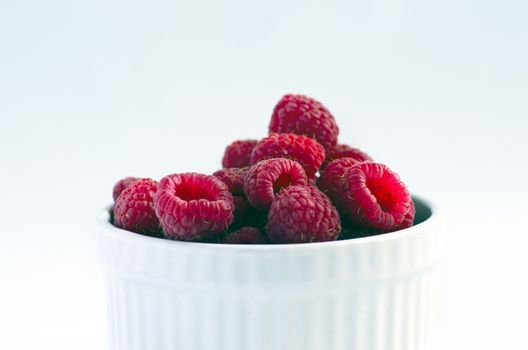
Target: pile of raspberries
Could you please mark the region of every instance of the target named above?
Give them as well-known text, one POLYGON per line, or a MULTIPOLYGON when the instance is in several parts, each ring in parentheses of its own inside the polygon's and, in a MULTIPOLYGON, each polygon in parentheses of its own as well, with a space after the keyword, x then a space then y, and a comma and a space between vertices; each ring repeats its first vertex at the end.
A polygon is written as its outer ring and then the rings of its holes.
POLYGON ((127 177, 117 182, 113 189, 114 206, 112 218, 115 226, 138 233, 175 240, 215 243, 244 244, 274 244, 319 242, 362 237, 399 230, 413 225, 415 208, 409 192, 396 173, 383 164, 374 162, 370 156, 360 150, 338 142, 339 129, 333 116, 323 104, 307 96, 289 94, 282 97, 273 110, 269 127, 269 135, 261 140, 237 140, 226 147, 222 162, 222 168, 210 175, 189 172, 169 175, 158 181, 148 178, 127 177))

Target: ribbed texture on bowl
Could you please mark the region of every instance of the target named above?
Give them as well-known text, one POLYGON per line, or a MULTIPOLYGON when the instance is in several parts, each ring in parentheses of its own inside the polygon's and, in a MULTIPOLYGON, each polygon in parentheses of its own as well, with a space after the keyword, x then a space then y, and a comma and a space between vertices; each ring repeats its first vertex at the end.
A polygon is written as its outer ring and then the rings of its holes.
POLYGON ((422 223, 410 229, 384 235, 353 240, 326 243, 274 246, 211 245, 169 241, 142 236, 117 229, 107 222, 103 224, 102 248, 107 269, 108 305, 111 350, 181 349, 186 350, 391 350, 426 350, 430 318, 431 295, 434 278, 434 264, 441 252, 441 244, 437 230, 436 215, 422 223))

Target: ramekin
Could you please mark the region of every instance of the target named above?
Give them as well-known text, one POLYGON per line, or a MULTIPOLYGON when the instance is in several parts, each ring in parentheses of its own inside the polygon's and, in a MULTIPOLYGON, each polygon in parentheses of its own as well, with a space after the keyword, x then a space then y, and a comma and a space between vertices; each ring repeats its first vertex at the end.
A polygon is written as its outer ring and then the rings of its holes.
POLYGON ((418 224, 410 228, 382 235, 333 242, 285 245, 225 245, 181 242, 149 237, 118 229, 110 223, 107 210, 100 214, 101 250, 105 266, 110 350, 385 350, 423 350, 428 348, 436 263, 441 255, 443 242, 437 210, 428 201, 415 197, 418 224))

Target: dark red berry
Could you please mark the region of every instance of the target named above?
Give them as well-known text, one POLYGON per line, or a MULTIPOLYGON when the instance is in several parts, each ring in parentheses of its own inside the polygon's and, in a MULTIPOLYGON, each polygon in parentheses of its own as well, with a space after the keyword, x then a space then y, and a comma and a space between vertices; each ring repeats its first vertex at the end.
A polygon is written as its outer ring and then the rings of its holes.
POLYGON ((298 162, 292 160, 280 158, 274 158, 261 161, 250 168, 246 175, 244 183, 244 191, 251 205, 257 208, 268 209, 277 193, 289 186, 296 185, 307 185, 307 177, 303 168, 298 162))
POLYGON ((321 166, 325 158, 325 152, 323 147, 311 138, 305 136, 292 134, 273 134, 260 141, 254 149, 251 158, 251 163, 255 164, 261 160, 273 158, 285 158, 295 160, 301 164, 309 178, 313 178, 321 166))
POLYGON ((388 231, 396 229, 403 221, 410 208, 411 197, 409 192, 404 184, 400 179, 398 175, 382 164, 371 162, 363 162, 354 165, 348 169, 346 177, 343 182, 342 195, 340 202, 341 208, 350 219, 357 224, 369 227, 388 231))
POLYGON ((312 98, 303 95, 287 94, 281 98, 274 109, 269 126, 269 133, 292 133, 307 136, 313 138, 327 150, 336 144, 339 132, 339 129, 333 116, 327 108, 321 103, 312 98))
POLYGON ((135 181, 118 196, 114 208, 114 222, 115 226, 134 232, 151 235, 158 235, 160 231, 160 224, 155 212, 153 205, 153 199, 158 187, 158 183, 150 178, 146 178, 135 181))
POLYGON ((399 224, 396 228, 396 230, 398 230, 406 228, 413 226, 416 212, 415 205, 412 199, 411 200, 409 209, 405 215, 404 219, 401 224, 399 224))
POLYGON ((336 240, 341 230, 339 214, 326 195, 311 186, 290 186, 279 193, 274 200, 270 208, 267 226, 267 231, 269 239, 275 243, 296 243, 319 242, 336 240))
POLYGON ((125 177, 117 182, 114 186, 113 189, 113 198, 114 202, 115 202, 120 194, 127 188, 136 181, 140 179, 136 177, 125 177))
POLYGON ((234 207, 232 194, 228 190, 227 185, 214 176, 195 173, 182 173, 166 176, 161 180, 154 201, 154 207, 166 237, 172 239, 191 241, 206 240, 214 237, 225 230, 232 223, 234 207))
POLYGON ((225 150, 223 158, 222 163, 223 168, 242 168, 250 165, 250 159, 252 151, 258 141, 256 140, 237 140, 228 145, 225 150))
POLYGON ((346 176, 348 168, 359 162, 355 159, 351 158, 340 158, 333 161, 324 168, 318 181, 318 186, 320 190, 327 194, 332 201, 336 206, 339 206, 339 202, 342 197, 342 185, 341 183, 346 176))
POLYGON ((325 166, 329 163, 336 159, 347 157, 348 158, 352 158, 358 160, 359 162, 366 161, 372 161, 372 158, 364 152, 356 148, 351 147, 345 144, 338 144, 328 150, 326 155, 326 159, 324 164, 325 166))
POLYGON ((217 177, 227 185, 230 192, 234 195, 244 195, 243 186, 244 180, 246 173, 249 169, 249 167, 244 168, 228 168, 220 169, 212 174, 217 177))

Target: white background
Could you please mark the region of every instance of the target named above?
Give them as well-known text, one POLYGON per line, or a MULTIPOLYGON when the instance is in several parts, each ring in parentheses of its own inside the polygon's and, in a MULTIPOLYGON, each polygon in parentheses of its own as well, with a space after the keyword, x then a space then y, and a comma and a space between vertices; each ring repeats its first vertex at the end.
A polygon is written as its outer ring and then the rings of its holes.
POLYGON ((106 349, 104 290, 94 248, 96 212, 110 203, 112 184, 126 175, 157 177, 184 170, 210 173, 219 167, 224 146, 234 139, 265 136, 270 113, 276 101, 286 92, 302 92, 320 99, 332 110, 342 130, 339 140, 360 147, 398 172, 411 189, 437 202, 445 212, 449 247, 444 264, 444 286, 437 349, 527 349, 527 319, 528 213, 528 140, 528 3, 524 1, 395 0, 323 1, 142 1, 28 1, 0 0, 0 349, 106 349))

